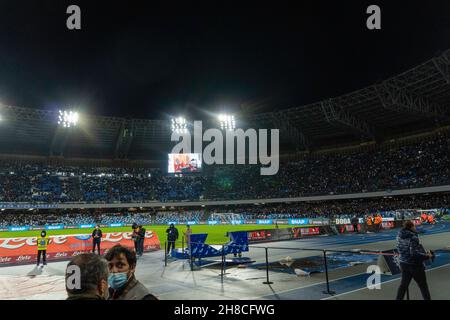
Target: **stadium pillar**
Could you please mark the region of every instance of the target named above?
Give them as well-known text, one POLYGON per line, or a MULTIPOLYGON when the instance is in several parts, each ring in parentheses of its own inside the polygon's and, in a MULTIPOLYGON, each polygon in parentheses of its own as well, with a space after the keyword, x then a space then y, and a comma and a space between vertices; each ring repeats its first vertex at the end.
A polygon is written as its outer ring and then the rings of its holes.
POLYGON ((322 292, 325 294, 327 294, 332 295, 336 293, 334 291, 330 291, 329 280, 328 272, 327 259, 326 250, 323 250, 324 264, 325 268, 326 282, 327 290, 322 292))
POLYGON ((268 249, 266 246, 265 250, 266 266, 266 281, 262 283, 265 284, 273 284, 273 282, 270 282, 269 277, 269 270, 268 253, 268 249))

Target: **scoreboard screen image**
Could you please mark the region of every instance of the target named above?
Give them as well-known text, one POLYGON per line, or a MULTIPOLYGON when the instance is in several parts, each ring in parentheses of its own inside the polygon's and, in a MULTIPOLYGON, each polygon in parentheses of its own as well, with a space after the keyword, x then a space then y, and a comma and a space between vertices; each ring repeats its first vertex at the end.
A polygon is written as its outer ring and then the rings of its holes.
POLYGON ((185 154, 168 154, 168 173, 190 173, 201 172, 202 165, 202 161, 201 154, 197 153, 187 153, 185 154))

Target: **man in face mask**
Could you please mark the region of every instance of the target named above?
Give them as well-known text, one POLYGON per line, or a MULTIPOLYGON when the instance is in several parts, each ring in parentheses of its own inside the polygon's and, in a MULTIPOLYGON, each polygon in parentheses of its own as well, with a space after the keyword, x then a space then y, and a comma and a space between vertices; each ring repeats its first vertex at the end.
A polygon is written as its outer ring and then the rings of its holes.
POLYGON ((137 264, 136 253, 128 248, 120 245, 116 245, 108 251, 105 258, 108 262, 109 274, 108 282, 109 286, 109 300, 158 300, 154 295, 150 294, 147 288, 135 278, 136 262, 137 264))

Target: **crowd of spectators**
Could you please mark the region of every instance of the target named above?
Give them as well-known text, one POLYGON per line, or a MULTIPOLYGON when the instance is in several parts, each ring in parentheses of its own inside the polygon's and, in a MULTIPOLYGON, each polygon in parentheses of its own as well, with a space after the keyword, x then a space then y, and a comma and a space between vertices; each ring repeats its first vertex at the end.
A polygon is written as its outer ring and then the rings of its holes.
POLYGON ((416 215, 418 210, 437 209, 445 214, 450 214, 450 194, 441 193, 437 194, 414 196, 406 196, 387 198, 310 202, 257 205, 245 205, 219 206, 210 208, 194 209, 173 209, 161 211, 148 210, 140 212, 129 211, 115 212, 68 212, 60 211, 48 212, 44 210, 19 212, 0 211, 0 228, 6 228, 12 226, 25 226, 68 225, 95 224, 106 225, 118 223, 128 225, 135 223, 143 225, 166 225, 172 222, 179 224, 187 224, 190 220, 198 223, 208 221, 218 213, 227 214, 234 219, 252 220, 261 219, 321 218, 325 219, 361 217, 380 213, 384 217, 398 218, 399 213, 403 213, 405 216, 416 215))
POLYGON ((0 202, 29 202, 52 203, 75 202, 100 202, 105 203, 163 201, 263 199, 268 198, 284 198, 313 195, 355 193, 424 187, 450 184, 450 137, 440 134, 432 139, 426 139, 418 142, 368 151, 363 151, 348 153, 329 153, 311 156, 305 156, 303 160, 281 163, 279 171, 275 176, 260 176, 260 165, 221 165, 205 166, 203 173, 180 176, 170 176, 159 169, 133 168, 62 167, 34 164, 16 164, 8 162, 0 162, 0 202))
POLYGON ((395 197, 339 200, 333 201, 299 202, 287 204, 285 203, 279 204, 227 206, 226 209, 222 208, 217 208, 213 209, 214 212, 233 213, 242 215, 247 219, 279 219, 302 218, 330 218, 335 216, 344 217, 351 217, 355 216, 360 217, 382 213, 386 216, 394 216, 395 212, 400 210, 404 211, 422 209, 435 209, 450 210, 450 194, 445 194, 435 194, 415 196, 407 196, 395 197))
POLYGON ((178 224, 186 224, 189 222, 193 222, 198 223, 205 220, 205 211, 196 211, 198 210, 189 211, 173 211, 157 212, 154 222, 160 225, 166 225, 172 222, 176 222, 178 224))
POLYGON ((313 195, 356 193, 425 187, 450 184, 450 137, 443 134, 439 134, 431 139, 426 139, 413 143, 376 149, 362 152, 342 153, 327 153, 319 156, 311 157, 307 156, 302 160, 280 164, 280 170, 276 176, 261 176, 258 166, 234 166, 225 165, 221 167, 215 166, 210 183, 205 191, 205 198, 224 199, 248 199, 283 198, 313 195))
POLYGON ((151 212, 138 212, 140 213, 130 212, 104 213, 66 213, 64 212, 50 213, 43 211, 32 212, 31 210, 26 212, 7 212, 9 213, 0 212, 0 228, 7 228, 11 226, 28 226, 39 227, 56 225, 75 226, 90 224, 108 225, 113 224, 119 224, 130 225, 134 223, 144 225, 148 225, 152 223, 152 217, 151 212))

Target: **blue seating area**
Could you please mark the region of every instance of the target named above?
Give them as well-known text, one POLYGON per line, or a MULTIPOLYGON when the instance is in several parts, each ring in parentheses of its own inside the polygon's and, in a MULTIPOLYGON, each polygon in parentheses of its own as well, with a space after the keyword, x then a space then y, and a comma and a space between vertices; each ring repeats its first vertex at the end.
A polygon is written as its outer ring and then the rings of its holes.
POLYGON ((380 149, 343 153, 304 155, 293 161, 281 162, 279 172, 273 176, 261 176, 259 166, 243 165, 223 165, 205 166, 202 173, 180 177, 167 175, 160 169, 140 168, 66 167, 46 165, 34 163, 25 164, 0 161, 0 202, 28 202, 61 203, 70 201, 111 203, 120 202, 225 200, 283 198, 304 196, 370 192, 446 185, 450 185, 450 137, 441 134, 434 138, 404 145, 380 149))

